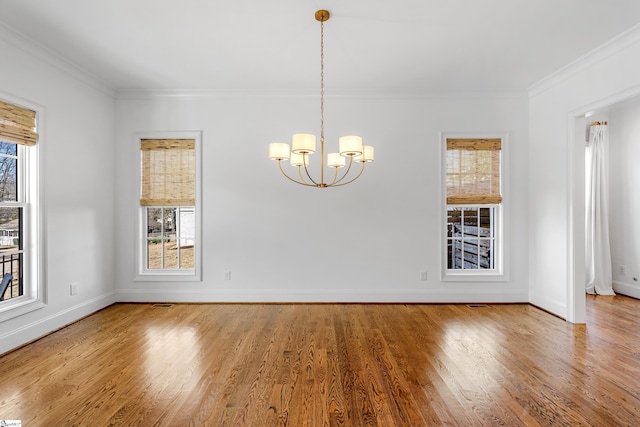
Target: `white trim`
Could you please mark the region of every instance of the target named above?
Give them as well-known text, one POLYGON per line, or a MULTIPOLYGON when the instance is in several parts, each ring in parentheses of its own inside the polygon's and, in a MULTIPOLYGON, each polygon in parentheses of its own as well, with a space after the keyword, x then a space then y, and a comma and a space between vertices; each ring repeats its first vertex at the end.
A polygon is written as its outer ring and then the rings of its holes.
MULTIPOLYGON (((135 132, 133 138, 133 146, 140 147, 140 139, 195 139, 196 175, 195 210, 194 262, 196 268, 189 270, 167 270, 150 272, 144 269, 144 259, 146 239, 146 231, 144 227, 145 222, 143 213, 144 208, 139 205, 139 199, 135 200, 136 227, 134 234, 136 261, 134 281, 153 282, 182 281, 202 281, 202 171, 202 131, 153 131, 149 132, 135 132)), ((139 157, 137 158, 137 175, 141 177, 139 157)), ((139 148, 135 154, 139 156, 139 148)), ((140 188, 139 180, 136 187, 140 188)))
POLYGON ((566 306, 560 301, 553 299, 548 298, 548 296, 530 292, 529 295, 528 302, 533 305, 564 319, 566 319, 565 312, 566 314, 566 306))
POLYGON ((530 97, 535 97, 558 85, 577 74, 592 67, 596 64, 621 51, 633 44, 640 42, 640 23, 585 54, 538 82, 529 87, 528 92, 530 97))
POLYGON ((614 281, 613 284, 614 291, 619 294, 624 295, 638 299, 640 299, 640 284, 637 283, 633 284, 626 283, 624 282, 614 281))
POLYGON ((117 291, 117 302, 173 302, 177 303, 202 302, 221 303, 228 302, 249 303, 268 302, 291 303, 302 302, 334 303, 351 302, 374 303, 504 303, 528 303, 528 290, 505 290, 501 288, 489 291, 469 289, 467 285, 461 290, 433 290, 427 291, 405 290, 394 290, 369 292, 363 293, 362 289, 320 290, 307 291, 301 290, 287 290, 269 289, 265 288, 260 290, 252 289, 221 290, 213 289, 190 290, 177 288, 171 289, 121 289, 117 291))
MULTIPOLYGON (((303 88, 257 89, 185 90, 184 89, 148 90, 139 89, 131 90, 124 89, 116 91, 115 96, 117 100, 177 99, 224 98, 249 97, 254 98, 258 97, 271 98, 317 98, 318 92, 314 89, 303 88)), ((480 91, 458 92, 443 92, 414 90, 405 92, 381 92, 375 88, 368 90, 335 89, 324 95, 328 99, 364 99, 368 100, 375 99, 385 100, 406 99, 428 100, 432 99, 441 100, 477 100, 500 99, 528 99, 528 91, 480 91)))
POLYGON ((586 323, 585 252, 585 211, 584 130, 585 121, 584 115, 578 116, 569 115, 568 120, 568 141, 567 150, 568 164, 567 168, 568 182, 566 198, 570 207, 568 211, 567 246, 569 265, 567 269, 567 287, 566 320, 570 322, 579 324, 586 323), (572 230, 583 230, 577 233, 572 230))
POLYGON ((68 308, 6 332, 0 335, 0 355, 44 336, 48 335, 54 331, 70 324, 81 318, 92 314, 116 302, 114 292, 109 292, 74 306, 68 308))

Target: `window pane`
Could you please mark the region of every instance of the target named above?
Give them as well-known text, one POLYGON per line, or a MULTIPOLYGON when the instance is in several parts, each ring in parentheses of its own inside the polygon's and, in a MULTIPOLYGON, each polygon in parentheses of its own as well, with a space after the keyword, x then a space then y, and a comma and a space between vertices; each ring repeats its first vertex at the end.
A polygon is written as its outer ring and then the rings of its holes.
POLYGON ((6 300, 24 295, 24 288, 22 280, 23 253, 6 253, 0 252, 0 278, 3 278, 6 273, 10 273, 12 276, 9 286, 5 292, 4 296, 4 300, 6 300))
POLYGON ((191 269, 195 268, 194 259, 194 246, 188 247, 180 247, 179 249, 180 269, 191 269))
POLYGON ((163 208, 163 221, 164 233, 169 237, 173 237, 175 240, 175 234, 176 212, 176 208, 163 208))
POLYGON ((160 208, 147 208, 147 269, 159 269, 163 268, 163 242, 163 210, 160 208))
POLYGON ((178 269, 178 261, 179 251, 177 250, 176 241, 174 237, 173 239, 169 239, 165 242, 164 249, 164 269, 178 269))
POLYGON ((147 208, 147 239, 160 238, 162 231, 162 210, 159 208, 147 208))
POLYGON ((21 235, 22 207, 0 207, 0 281, 6 273, 10 273, 12 276, 9 286, 5 292, 4 296, 4 300, 6 300, 20 296, 24 294, 24 288, 22 282, 23 254, 21 252, 21 235))
POLYGON ((150 239, 147 243, 147 269, 162 269, 162 239, 150 239))
POLYGON ((195 229, 195 209, 192 207, 182 207, 178 209, 177 243, 179 254, 179 268, 187 269, 191 269, 195 268, 194 259, 195 229))
POLYGON ((17 144, 8 142, 0 142, 0 154, 4 154, 12 156, 17 156, 17 144))
POLYGON ((0 252, 16 251, 21 249, 20 240, 21 222, 22 208, 18 207, 0 207, 0 252))
MULTIPOLYGON (((17 201, 17 158, 7 157, 0 155, 0 201, 17 201)), ((15 148, 15 144, 0 143, 0 149, 4 149, 6 145, 13 145, 15 148)))

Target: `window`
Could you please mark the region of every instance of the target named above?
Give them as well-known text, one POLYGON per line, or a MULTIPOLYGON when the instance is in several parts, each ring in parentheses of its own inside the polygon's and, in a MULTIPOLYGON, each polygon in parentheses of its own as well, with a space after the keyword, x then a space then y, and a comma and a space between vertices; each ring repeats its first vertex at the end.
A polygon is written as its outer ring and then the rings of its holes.
POLYGON ((446 231, 443 275, 445 279, 453 277, 457 280, 464 276, 503 275, 503 249, 501 228, 502 206, 502 138, 445 138, 444 173, 446 204, 446 231))
POLYGON ((197 198, 198 188, 196 152, 199 145, 199 134, 192 137, 176 138, 140 138, 141 172, 140 201, 141 237, 138 280, 169 280, 179 275, 181 280, 199 280, 199 252, 198 224, 199 218, 197 198))
POLYGON ((5 278, 9 281, 6 288, 0 297, 0 320, 5 320, 43 306, 43 284, 38 278, 39 252, 37 194, 37 146, 38 136, 36 124, 37 111, 0 100, 0 279, 5 278))

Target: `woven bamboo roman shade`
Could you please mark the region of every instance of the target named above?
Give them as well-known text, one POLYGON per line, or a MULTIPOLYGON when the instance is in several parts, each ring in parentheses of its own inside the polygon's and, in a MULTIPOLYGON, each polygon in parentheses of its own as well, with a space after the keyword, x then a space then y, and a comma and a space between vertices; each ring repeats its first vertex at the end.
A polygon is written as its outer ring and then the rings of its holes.
POLYGON ((0 100, 0 140, 28 146, 32 146, 36 144, 38 137, 36 130, 36 112, 25 108, 23 108, 0 100))
POLYGON ((142 167, 141 194, 140 205, 145 206, 195 206, 195 139, 141 139, 142 167))
POLYGON ((446 178, 447 204, 493 204, 502 202, 500 168, 501 154, 501 139, 496 138, 492 139, 447 139, 446 144, 447 148, 446 155, 446 178))

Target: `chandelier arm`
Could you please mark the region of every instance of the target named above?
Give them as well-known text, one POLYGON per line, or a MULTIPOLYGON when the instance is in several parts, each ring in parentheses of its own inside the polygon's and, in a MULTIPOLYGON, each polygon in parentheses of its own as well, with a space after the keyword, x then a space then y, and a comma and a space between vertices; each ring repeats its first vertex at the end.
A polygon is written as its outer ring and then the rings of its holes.
POLYGON ((311 186, 316 184, 311 184, 306 181, 303 175, 302 170, 302 166, 297 166, 298 171, 298 175, 299 175, 301 181, 305 184, 311 186))
MULTIPOLYGON (((307 183, 303 181, 299 181, 293 178, 286 174, 286 173, 283 169, 281 164, 281 160, 278 160, 278 165, 282 174, 288 179, 293 182, 301 185, 310 186, 315 186, 315 185, 307 183)), ((300 167, 297 168, 300 169, 300 167)))
MULTIPOLYGON (((346 182, 340 183, 339 182, 341 181, 338 181, 338 183, 331 185, 332 187, 337 186, 341 186, 346 185, 353 182, 361 176, 363 172, 365 167, 365 163, 363 161, 362 166, 360 172, 352 179, 346 182)), ((341 178, 341 180, 346 176, 346 175, 341 178)))
POLYGON ((299 178, 300 176, 300 181, 306 184, 308 184, 304 178, 302 173, 301 166, 297 166, 298 174, 299 178))
MULTIPOLYGON (((307 163, 305 158, 303 154, 303 159, 304 169, 308 178, 313 184, 313 186, 318 186, 318 184, 311 176, 309 172, 307 167, 307 163)), ((301 179, 305 180, 302 177, 302 175, 300 171, 301 179)), ((299 168, 300 170, 300 165, 299 168)), ((312 184, 307 184, 310 185, 312 184)))
POLYGON ((353 164, 353 156, 349 156, 349 164, 346 170, 342 176, 341 178, 336 181, 333 182, 332 185, 338 184, 346 178, 349 173, 351 168, 353 164))
POLYGON ((331 182, 326 184, 326 187, 329 187, 333 185, 337 182, 338 170, 339 169, 338 167, 334 167, 334 169, 335 169, 333 178, 331 182))

